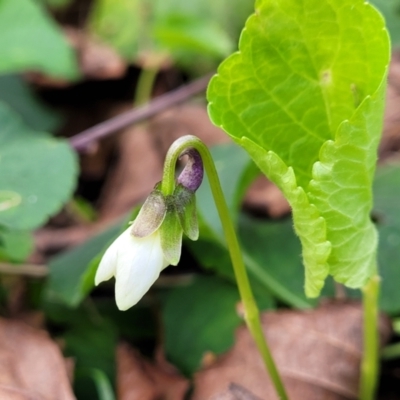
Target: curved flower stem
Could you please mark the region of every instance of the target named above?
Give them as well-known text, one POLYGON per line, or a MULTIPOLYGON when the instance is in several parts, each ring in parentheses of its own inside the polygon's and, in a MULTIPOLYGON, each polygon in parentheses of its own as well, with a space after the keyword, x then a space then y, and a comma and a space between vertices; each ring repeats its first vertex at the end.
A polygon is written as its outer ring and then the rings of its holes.
POLYGON ((379 363, 378 362, 378 351, 379 347, 378 334, 378 300, 380 285, 380 277, 375 274, 363 288, 363 308, 364 320, 363 324, 364 340, 364 346, 363 357, 361 367, 360 392, 359 395, 360 400, 373 400, 375 397, 379 363))
POLYGON ((241 299, 243 304, 246 323, 262 357, 280 399, 284 400, 288 399, 286 392, 267 343, 263 332, 258 309, 251 288, 235 231, 221 187, 212 157, 208 149, 202 141, 196 137, 188 135, 180 138, 173 143, 167 154, 164 166, 164 173, 161 186, 161 190, 164 195, 171 195, 175 187, 175 168, 177 160, 183 151, 192 148, 198 151, 201 157, 209 179, 211 189, 224 231, 241 299))

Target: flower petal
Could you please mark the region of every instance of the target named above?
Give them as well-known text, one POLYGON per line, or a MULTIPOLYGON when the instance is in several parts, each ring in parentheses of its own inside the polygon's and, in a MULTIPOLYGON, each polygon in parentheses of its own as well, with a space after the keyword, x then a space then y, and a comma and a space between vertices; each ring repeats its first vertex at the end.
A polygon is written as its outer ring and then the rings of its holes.
POLYGON ((119 247, 118 252, 118 259, 116 271, 116 282, 115 293, 117 306, 121 310, 126 310, 137 303, 149 289, 158 277, 164 265, 164 259, 161 247, 159 231, 157 231, 152 234, 144 238, 138 238, 131 236, 129 238, 130 244, 123 247, 119 247))
POLYGON ((117 262, 117 257, 120 240, 121 237, 126 231, 116 239, 108 248, 104 254, 101 260, 95 275, 95 284, 96 286, 101 282, 109 280, 115 273, 117 262))

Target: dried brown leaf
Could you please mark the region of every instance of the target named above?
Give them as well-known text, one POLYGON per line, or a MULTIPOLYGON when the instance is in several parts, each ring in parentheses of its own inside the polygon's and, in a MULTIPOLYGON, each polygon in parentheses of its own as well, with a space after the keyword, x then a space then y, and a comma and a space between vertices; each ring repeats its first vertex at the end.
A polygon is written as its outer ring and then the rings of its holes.
POLYGON ((207 109, 204 105, 188 104, 184 104, 165 111, 152 120, 150 128, 153 135, 157 143, 156 147, 163 159, 167 151, 172 142, 182 136, 190 134, 199 137, 207 146, 211 146, 224 143, 229 143, 230 139, 222 130, 211 123, 207 113, 207 109))
POLYGON ((273 218, 278 218, 290 213, 291 209, 289 204, 278 187, 271 182, 264 176, 259 176, 250 186, 244 199, 244 207, 267 214, 273 218))
POLYGON ((174 371, 166 369, 165 365, 156 365, 145 359, 135 350, 128 345, 123 343, 118 346, 117 353, 117 391, 119 400, 183 400, 186 393, 189 387, 189 382, 174 371))
POLYGON ((127 66, 125 62, 115 49, 108 45, 89 35, 84 31, 70 27, 66 27, 64 30, 69 41, 77 52, 81 71, 84 76, 91 79, 114 79, 121 78, 125 73, 127 66))
MULTIPOLYGON (((315 310, 309 311, 286 311, 265 313, 262 317, 263 328, 291 399, 297 400, 333 400, 356 399, 358 394, 359 370, 362 352, 362 308, 356 303, 329 303, 315 310)), ((238 330, 235 344, 231 351, 219 359, 214 365, 199 372, 195 378, 195 389, 193 400, 212 400, 227 393, 232 385, 238 385, 249 392, 254 398, 276 400, 277 397, 252 339, 247 329, 243 327, 238 330)), ((382 342, 387 341, 390 335, 390 322, 383 316, 380 321, 380 333, 382 342)))
POLYGON ((0 319, 0 400, 70 400, 75 399, 69 382, 65 363, 59 348, 48 336, 46 332, 32 328, 22 322, 4 319, 0 319))

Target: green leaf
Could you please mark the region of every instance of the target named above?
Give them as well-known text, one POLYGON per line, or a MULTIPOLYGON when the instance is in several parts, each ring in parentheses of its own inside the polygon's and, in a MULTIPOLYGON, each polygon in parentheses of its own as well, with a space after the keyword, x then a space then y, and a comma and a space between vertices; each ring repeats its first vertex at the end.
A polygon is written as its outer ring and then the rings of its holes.
POLYGON ((114 366, 114 354, 116 343, 116 334, 115 327, 109 321, 105 320, 95 321, 97 320, 88 320, 84 325, 82 320, 82 325, 76 326, 71 328, 64 337, 66 344, 66 354, 77 356, 79 361, 78 368, 89 368, 96 367, 108 372, 107 375, 113 378, 114 366))
POLYGON ((115 396, 110 381, 104 372, 101 370, 95 368, 91 370, 90 374, 95 383, 97 390, 99 398, 99 400, 115 400, 115 396))
POLYGON ((154 29, 154 36, 161 47, 166 49, 170 52, 175 55, 178 60, 182 58, 185 59, 191 55, 200 54, 205 56, 220 57, 228 55, 232 49, 232 42, 226 34, 219 26, 208 19, 201 19, 197 16, 193 17, 181 13, 171 12, 168 15, 157 22, 154 29))
POLYGON ((24 122, 32 129, 42 131, 53 131, 59 126, 60 120, 59 116, 40 102, 28 85, 22 78, 16 75, 7 75, 3 76, 0 76, 0 101, 4 102, 21 116, 24 122))
MULTIPOLYGON (((102 371, 107 377, 109 381, 113 381, 115 376, 115 350, 117 343, 117 332, 114 325, 110 321, 97 317, 97 321, 95 318, 86 321, 81 321, 81 325, 77 325, 70 328, 63 336, 63 341, 65 344, 65 352, 67 356, 73 357, 76 361, 75 371, 76 377, 74 384, 77 389, 78 398, 94 398, 93 393, 88 392, 90 389, 85 385, 80 384, 85 377, 93 378, 93 368, 102 371)), ((95 389, 99 389, 97 384, 95 389)))
MULTIPOLYGON (((260 271, 267 271, 272 280, 284 288, 285 292, 291 294, 291 303, 294 303, 296 307, 305 307, 316 306, 318 302, 306 298, 304 294, 304 277, 301 259, 301 245, 292 228, 292 223, 289 218, 278 221, 261 221, 241 214, 239 226, 239 234, 244 252, 246 256, 247 263, 252 263, 257 265, 260 271)), ((327 284, 323 292, 323 296, 331 296, 334 294, 332 284, 327 284)))
POLYGON ((93 205, 89 201, 84 198, 79 196, 76 196, 69 202, 68 206, 73 215, 76 215, 80 221, 87 222, 94 222, 97 218, 97 214, 95 209, 93 205))
POLYGON ((114 47, 128 60, 140 61, 145 65, 158 64, 165 61, 165 57, 170 57, 175 61, 194 69, 200 65, 207 66, 227 55, 233 49, 233 40, 237 38, 238 32, 251 8, 252 0, 225 0, 216 2, 212 0, 195 0, 188 2, 180 0, 98 0, 94 5, 89 20, 89 28, 91 32, 102 40, 114 47), (202 58, 193 58, 200 55, 202 58))
POLYGON ((0 260, 3 260, 15 262, 21 262, 25 260, 30 254, 33 250, 34 246, 32 236, 30 232, 24 231, 4 230, 0 230, 0 260))
POLYGON ((200 367, 202 358, 207 352, 218 354, 228 350, 234 342, 234 330, 241 322, 236 311, 236 307, 239 300, 239 295, 235 286, 217 277, 205 276, 198 276, 189 285, 170 290, 162 305, 165 337, 165 348, 167 356, 172 363, 177 366, 186 374, 190 375, 200 367))
MULTIPOLYGON (((237 222, 238 214, 246 189, 259 173, 259 172, 245 151, 235 144, 214 146, 210 150, 211 154, 214 161, 230 214, 235 224, 237 222), (236 161, 232 165, 232 160, 236 161)), ((223 232, 219 217, 210 188, 207 175, 205 174, 201 185, 196 194, 196 202, 198 211, 205 224, 215 233, 222 238, 223 232)))
POLYGON ((73 0, 40 0, 41 2, 46 4, 51 8, 57 9, 61 9, 66 7, 70 5, 73 0))
POLYGON ((0 47, 2 51, 0 62, 0 74, 36 70, 58 78, 73 79, 78 78, 78 69, 75 54, 58 26, 45 11, 42 6, 33 0, 1 0, 0 5, 0 26, 2 27, 0 41, 0 47))
POLYGON ((143 21, 145 15, 145 10, 141 5, 142 1, 138 0, 97 0, 94 4, 90 15, 89 24, 89 28, 94 35, 96 35, 109 44, 116 48, 126 59, 131 60, 140 50, 140 43, 138 39, 141 33, 145 28, 143 21))
POLYGON ((63 302, 72 307, 77 306, 94 286, 94 277, 103 251, 110 244, 121 231, 123 224, 120 223, 93 237, 83 244, 52 259, 49 265, 50 275, 47 290, 49 294, 52 293, 63 302))
POLYGON ((69 199, 74 189, 77 171, 77 162, 75 154, 69 146, 67 142, 60 139, 56 139, 45 133, 33 131, 26 127, 17 115, 0 101, 0 224, 16 230, 24 230, 33 229, 41 225, 69 199))
POLYGON ((283 192, 292 206, 295 229, 303 245, 303 260, 306 270, 306 294, 313 297, 318 295, 328 274, 350 287, 361 287, 375 271, 376 234, 369 216, 372 203, 371 187, 382 124, 386 74, 390 51, 388 36, 382 17, 372 6, 361 0, 335 0, 327 2, 307 0, 300 3, 293 0, 273 1, 259 0, 256 4, 256 13, 248 19, 239 44, 239 51, 223 62, 209 85, 208 95, 210 116, 214 123, 222 128, 237 142, 247 149, 258 166, 283 192))

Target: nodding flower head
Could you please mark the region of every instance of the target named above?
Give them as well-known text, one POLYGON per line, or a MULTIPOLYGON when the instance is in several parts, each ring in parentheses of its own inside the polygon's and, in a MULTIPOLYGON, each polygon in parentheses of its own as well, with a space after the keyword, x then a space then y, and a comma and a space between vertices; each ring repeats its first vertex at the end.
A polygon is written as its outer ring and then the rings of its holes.
POLYGON ((194 191, 200 186, 203 175, 199 170, 199 161, 202 169, 201 157, 193 160, 193 154, 198 154, 196 150, 191 150, 191 153, 187 152, 189 156, 189 161, 179 177, 173 195, 164 195, 160 190, 160 182, 146 200, 133 224, 127 229, 112 243, 103 256, 96 273, 95 280, 96 285, 115 276, 116 281, 115 292, 117 306, 121 310, 125 310, 136 304, 149 289, 159 276, 161 271, 169 265, 178 265, 181 253, 182 236, 184 232, 192 240, 197 240, 199 234, 194 191))

